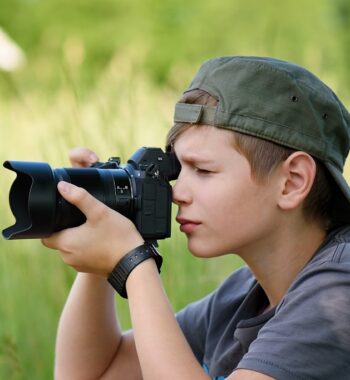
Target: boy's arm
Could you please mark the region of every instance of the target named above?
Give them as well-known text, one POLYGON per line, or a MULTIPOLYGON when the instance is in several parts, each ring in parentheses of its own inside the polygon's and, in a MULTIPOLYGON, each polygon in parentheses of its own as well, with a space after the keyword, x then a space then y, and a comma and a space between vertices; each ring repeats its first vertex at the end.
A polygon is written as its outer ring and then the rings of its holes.
POLYGON ((177 322, 172 309, 164 292, 158 271, 154 260, 146 260, 135 268, 130 274, 127 280, 126 285, 136 347, 142 370, 143 380, 154 379, 185 379, 208 380, 209 378, 204 372, 192 352, 177 322))
MULTIPOLYGON (((132 332, 121 335, 115 312, 114 291, 104 278, 96 275, 79 273, 71 291, 60 320, 56 344, 55 379, 107 379, 111 378, 110 374, 115 372, 114 379, 123 379, 127 378, 133 380, 141 379, 141 374, 132 332)), ((87 167, 99 160, 96 153, 86 148, 78 147, 69 151, 69 158, 73 167, 87 167)))
POLYGON ((136 352, 132 332, 122 336, 117 322, 114 301, 114 291, 105 278, 90 274, 78 274, 69 296, 60 320, 58 331, 56 347, 55 374, 55 379, 108 379, 112 368, 118 365, 118 371, 114 371, 113 379, 130 379, 134 380, 141 379, 140 368, 136 352))

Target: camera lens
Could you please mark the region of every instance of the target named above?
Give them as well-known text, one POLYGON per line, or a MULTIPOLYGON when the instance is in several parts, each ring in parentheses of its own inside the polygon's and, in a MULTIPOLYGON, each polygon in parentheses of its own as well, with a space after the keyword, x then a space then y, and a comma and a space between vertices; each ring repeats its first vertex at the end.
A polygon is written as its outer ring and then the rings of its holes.
POLYGON ((52 169, 47 163, 35 162, 5 161, 4 167, 16 172, 17 176, 11 187, 9 198, 11 210, 16 220, 15 224, 2 231, 5 239, 40 238, 48 236, 54 232, 70 227, 77 226, 85 222, 86 217, 75 207, 63 199, 57 190, 57 183, 62 180, 69 182, 85 189, 96 198, 108 206, 129 218, 132 218, 134 209, 132 201, 133 197, 132 180, 127 171, 121 168, 113 169, 83 168, 68 168, 52 169))

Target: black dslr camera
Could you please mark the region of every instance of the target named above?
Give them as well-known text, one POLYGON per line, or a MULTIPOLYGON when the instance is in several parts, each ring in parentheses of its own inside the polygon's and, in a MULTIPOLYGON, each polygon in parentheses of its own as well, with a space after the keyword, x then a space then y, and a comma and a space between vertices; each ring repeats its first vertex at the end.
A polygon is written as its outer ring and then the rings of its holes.
POLYGON ((165 153, 159 148, 143 148, 137 150, 125 164, 120 165, 120 158, 111 158, 105 163, 99 163, 87 168, 63 168, 53 169, 46 163, 40 162, 4 161, 4 167, 17 173, 17 177, 11 187, 9 199, 11 208, 16 220, 15 224, 7 228, 2 232, 5 239, 23 239, 47 237, 54 232, 67 228, 80 225, 86 220, 85 216, 74 206, 64 200, 57 190, 57 183, 62 180, 84 188, 91 194, 109 207, 121 213, 133 222, 145 240, 153 240, 162 239, 170 236, 171 228, 171 206, 172 196, 169 181, 177 178, 180 170, 180 165, 174 153, 165 153))

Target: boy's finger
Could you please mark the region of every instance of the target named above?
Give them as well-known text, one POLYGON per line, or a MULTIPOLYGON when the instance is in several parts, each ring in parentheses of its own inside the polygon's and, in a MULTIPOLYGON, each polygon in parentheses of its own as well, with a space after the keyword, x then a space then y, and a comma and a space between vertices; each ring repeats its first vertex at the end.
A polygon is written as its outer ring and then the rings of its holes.
POLYGON ((70 183, 64 181, 60 181, 57 186, 60 193, 67 201, 75 206, 83 212, 87 219, 91 219, 99 213, 99 211, 103 211, 106 206, 101 202, 94 197, 83 188, 74 185, 70 183))
POLYGON ((98 161, 99 159, 95 152, 87 148, 79 147, 77 147, 72 149, 69 153, 69 158, 73 166, 78 167, 85 167, 90 165, 98 161))
POLYGON ((63 247, 64 245, 62 241, 63 240, 62 237, 65 230, 61 230, 63 231, 56 232, 49 236, 49 237, 41 239, 42 244, 48 248, 53 249, 64 251, 63 247))

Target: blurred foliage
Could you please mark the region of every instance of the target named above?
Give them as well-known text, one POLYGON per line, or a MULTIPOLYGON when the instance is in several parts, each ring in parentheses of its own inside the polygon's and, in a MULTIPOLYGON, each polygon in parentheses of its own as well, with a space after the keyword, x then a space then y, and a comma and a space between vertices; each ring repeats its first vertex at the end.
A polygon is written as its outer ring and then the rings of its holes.
POLYGON ((341 64, 336 69, 341 71, 342 75, 345 80, 345 85, 348 89, 350 86, 350 74, 349 70, 350 64, 350 51, 348 47, 350 46, 350 2, 347 0, 335 0, 333 6, 334 6, 335 22, 335 27, 337 31, 337 37, 340 49, 341 64))
MULTIPOLYGON (((0 25, 23 49, 27 57, 27 65, 15 72, 0 72, 0 161, 11 159, 46 161, 59 168, 68 164, 66 153, 71 146, 86 145, 97 151, 103 161, 112 155, 120 155, 124 160, 140 145, 162 146, 171 121, 174 103, 204 59, 221 55, 254 55, 271 56, 292 61, 307 67, 331 86, 349 108, 350 100, 350 2, 346 0, 209 0, 205 1, 163 0, 74 0, 0 0, 0 25)), ((59 316, 75 274, 63 264, 57 255, 42 247, 38 241, 19 241, 9 242, 1 240, 0 247, 0 378, 6 379, 32 379, 45 380, 52 377, 55 332, 59 316)), ((191 257, 187 251, 185 240, 174 225, 173 237, 162 242, 160 248, 166 258, 162 275, 164 283, 175 310, 211 291, 226 275, 242 263, 233 257, 202 261, 191 257)), ((14 175, 4 170, 1 174, 0 209, 2 229, 13 221, 8 206, 8 190, 14 175)), ((126 302, 118 299, 122 325, 127 328, 130 324, 126 302)))
MULTIPOLYGON (((171 85, 178 89, 183 87, 183 77, 178 82, 176 74, 190 68, 190 73, 204 60, 212 56, 238 54, 272 55, 306 65, 317 71, 325 70, 330 71, 346 66, 348 62, 349 23, 349 2, 345 0, 304 0, 300 2, 291 1, 267 0, 258 3, 254 0, 228 0, 188 1, 180 0, 172 1, 150 0, 138 1, 116 0, 101 0, 97 2, 78 0, 0 0, 0 24, 24 49, 28 55, 32 74, 22 86, 44 85, 56 90, 61 84, 60 74, 68 67, 74 77, 78 89, 83 93, 92 87, 104 69, 116 54, 123 54, 131 50, 135 51, 140 69, 159 85, 171 85)), ((347 70, 342 70, 341 76, 349 77, 347 70)), ((191 75, 185 75, 188 80, 191 75)))

